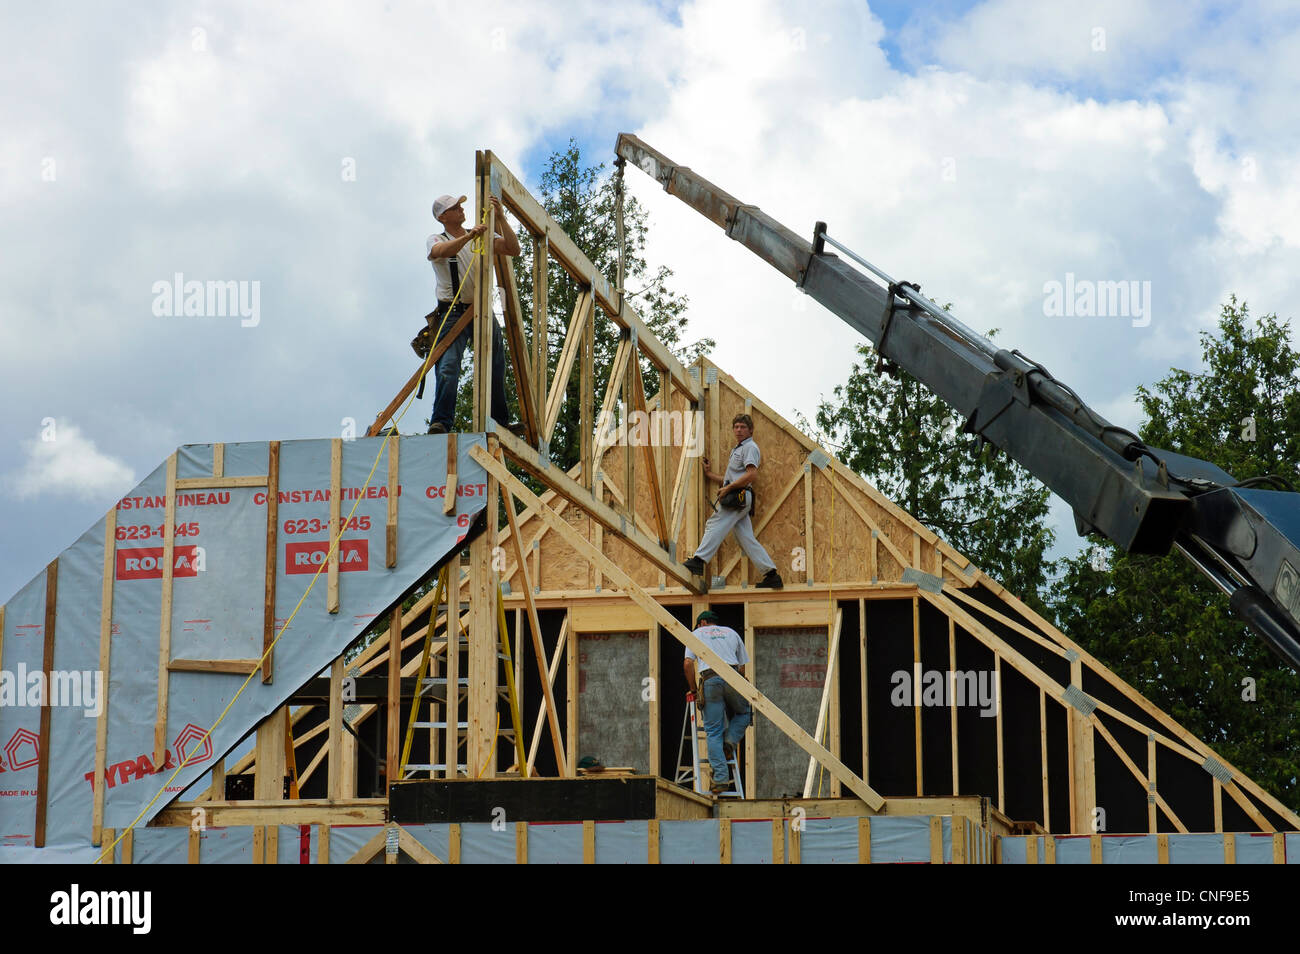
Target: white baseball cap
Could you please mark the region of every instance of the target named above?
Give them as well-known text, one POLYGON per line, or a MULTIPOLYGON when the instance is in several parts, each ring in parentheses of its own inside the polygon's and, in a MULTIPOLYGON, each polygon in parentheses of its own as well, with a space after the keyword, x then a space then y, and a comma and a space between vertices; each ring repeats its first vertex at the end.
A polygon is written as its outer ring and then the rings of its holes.
POLYGON ((438 197, 434 202, 432 206, 433 215, 436 219, 440 219, 441 215, 453 207, 465 202, 467 198, 465 195, 456 198, 449 194, 445 194, 438 197))

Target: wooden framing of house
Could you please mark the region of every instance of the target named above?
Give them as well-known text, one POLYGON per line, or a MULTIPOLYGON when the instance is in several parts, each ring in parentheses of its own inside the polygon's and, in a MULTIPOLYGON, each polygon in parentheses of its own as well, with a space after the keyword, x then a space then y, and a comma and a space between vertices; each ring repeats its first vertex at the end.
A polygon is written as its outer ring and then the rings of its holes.
MULTIPOLYGON (((476 156, 476 219, 494 230, 491 196, 498 196, 533 238, 533 314, 523 314, 508 258, 479 253, 474 310, 491 313, 497 288, 524 436, 496 430, 487 414, 492 336, 485 322, 475 322, 474 430, 489 436, 471 455, 488 472, 486 523, 451 576, 455 597, 435 606, 433 592, 388 614, 384 635, 330 668, 327 701, 286 706, 260 722, 252 751, 228 765, 218 761, 204 794, 164 809, 154 826, 188 826, 199 811, 211 825, 252 825, 255 861, 275 862, 274 825, 315 826, 324 861, 332 825, 387 824, 387 797, 357 797, 360 730, 383 719, 381 750, 373 754, 389 786, 399 774, 401 730, 411 716, 400 685, 418 672, 424 645, 430 643, 431 676, 447 687, 418 743, 441 779, 533 778, 540 770, 575 779, 583 746, 580 641, 594 634, 646 634, 644 668, 630 674, 650 691, 625 716, 644 720, 648 774, 669 775, 664 769, 682 702, 667 692, 683 645, 708 661, 757 712, 744 745, 747 791, 759 791, 766 752, 793 744, 806 764, 790 797, 713 805, 665 795, 664 812, 732 819, 772 817, 785 826, 796 812, 857 816, 869 836, 872 815, 952 815, 968 832, 1082 835, 1116 830, 1164 833, 1298 830, 1300 817, 1216 754, 1018 599, 707 359, 686 367, 650 332, 617 283, 611 284, 502 162, 486 150, 476 156), (762 452, 754 530, 787 579, 783 591, 755 589, 752 569, 732 539, 717 553, 707 582, 681 565, 697 546, 713 503, 701 461, 729 453, 731 418, 750 414, 762 452), (795 681, 817 697, 810 718, 795 719, 774 700, 782 679, 761 684, 778 632, 812 635, 826 647, 795 681), (523 690, 525 764, 503 744, 498 584, 511 641, 514 682, 523 690), (696 639, 688 623, 707 607, 725 614, 742 631, 753 665, 743 677, 696 639), (548 277, 557 266, 581 286, 554 375, 548 373, 545 326, 548 277), (581 461, 566 472, 551 462, 548 448, 576 372, 581 461), (620 332, 605 394, 595 394, 594 341, 597 308, 620 332), (387 680, 382 696, 345 703, 343 683, 375 674, 387 680), (993 686, 992 698, 961 697, 958 679, 971 671, 993 686), (230 800, 228 779, 252 775, 252 800, 230 800), (286 798, 285 776, 297 791, 325 780, 323 797, 286 798), (644 368, 653 366, 663 387, 647 395, 644 368)), ((357 862, 404 851, 417 861, 444 861, 393 824, 355 853, 357 862)), ((120 860, 130 860, 131 834, 101 830, 102 798, 96 809, 94 843, 121 841, 120 860)), ((369 430, 378 436, 422 375, 419 370, 369 430)), ((273 606, 275 512, 268 508, 268 607, 273 606)), ((160 635, 163 671, 204 662, 171 660, 166 627, 160 635)), ((273 449, 262 482, 273 502, 278 462, 273 449)), ((387 564, 395 564, 395 509, 390 514, 387 564)), ((216 450, 210 487, 228 481, 216 450)), ((330 599, 337 601, 337 552, 329 565, 330 599)), ((962 842, 994 861, 994 847, 979 840, 962 842)), ((448 468, 444 500, 455 500, 455 466, 448 468)), ((246 665, 272 678, 273 656, 246 665)), ((339 493, 333 493, 330 533, 337 536, 339 493)), ((106 583, 103 614, 106 634, 113 592, 106 583)), ((519 858, 527 859, 526 830, 520 835, 519 858)), ((178 486, 172 461, 167 493, 178 486)))

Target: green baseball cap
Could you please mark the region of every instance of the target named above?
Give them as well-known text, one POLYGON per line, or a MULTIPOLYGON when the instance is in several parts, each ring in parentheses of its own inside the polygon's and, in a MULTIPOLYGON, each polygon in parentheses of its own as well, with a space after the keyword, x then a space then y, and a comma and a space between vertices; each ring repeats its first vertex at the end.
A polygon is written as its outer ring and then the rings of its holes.
POLYGON ((720 622, 721 620, 717 614, 710 610, 706 610, 697 617, 696 625, 697 627, 706 622, 720 622))

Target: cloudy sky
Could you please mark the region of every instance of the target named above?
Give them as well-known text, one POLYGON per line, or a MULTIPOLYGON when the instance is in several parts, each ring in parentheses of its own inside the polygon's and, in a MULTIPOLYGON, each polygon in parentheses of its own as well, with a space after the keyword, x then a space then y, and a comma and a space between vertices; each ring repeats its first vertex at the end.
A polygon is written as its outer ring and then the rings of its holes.
MULTIPOLYGON (((1300 292, 1299 14, 1293 4, 1125 1, 1062 5, 1016 0, 908 2, 464 3, 65 3, 7 6, 0 38, 0 512, 0 601, 8 598, 181 443, 338 436, 347 417, 364 427, 414 368, 407 342, 435 294, 424 252, 432 198, 445 191, 472 192, 473 150, 490 147, 533 187, 545 156, 574 137, 592 161, 610 161, 617 132, 628 130, 803 234, 822 218, 836 236, 897 277, 916 281, 969 325, 1041 361, 1116 423, 1136 428, 1134 386, 1199 363, 1198 330, 1210 328, 1229 293, 1289 319, 1300 292), (1130 281, 1150 290, 1141 314, 1053 315, 1044 286, 1073 281, 1130 281), (157 315, 176 275, 192 280, 245 283, 245 317, 157 315)), ((716 337, 715 360, 782 413, 805 412, 848 375, 856 334, 634 170, 628 183, 651 211, 651 258, 676 269, 675 288, 691 296, 690 335, 716 337)))

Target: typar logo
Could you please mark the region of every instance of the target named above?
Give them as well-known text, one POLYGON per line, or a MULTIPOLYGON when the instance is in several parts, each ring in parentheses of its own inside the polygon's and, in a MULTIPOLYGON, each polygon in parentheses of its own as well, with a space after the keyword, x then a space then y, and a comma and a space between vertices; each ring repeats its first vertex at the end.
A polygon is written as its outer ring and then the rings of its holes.
POLYGON ((187 762, 191 765, 211 759, 213 753, 211 736, 199 727, 191 723, 187 723, 173 743, 177 759, 181 762, 187 762), (193 751, 187 751, 187 746, 193 745, 193 751), (202 742, 201 747, 196 743, 202 742))
MULTIPOLYGON (((285 555, 285 574, 315 573, 316 569, 326 562, 330 546, 328 541, 305 541, 286 544, 285 555)), ((339 549, 339 571, 364 571, 368 569, 368 541, 364 539, 340 540, 339 549)))
MULTIPOLYGON (((161 579, 163 575, 163 547, 122 549, 116 551, 116 576, 117 580, 161 579)), ((203 567, 202 548, 198 546, 174 546, 173 578, 195 577, 203 567)))
POLYGON ((4 750, 8 764, 10 770, 17 771, 38 765, 40 756, 38 736, 29 730, 20 728, 14 734, 5 746, 4 750), (24 746, 30 746, 30 755, 25 754, 23 750, 24 746))

